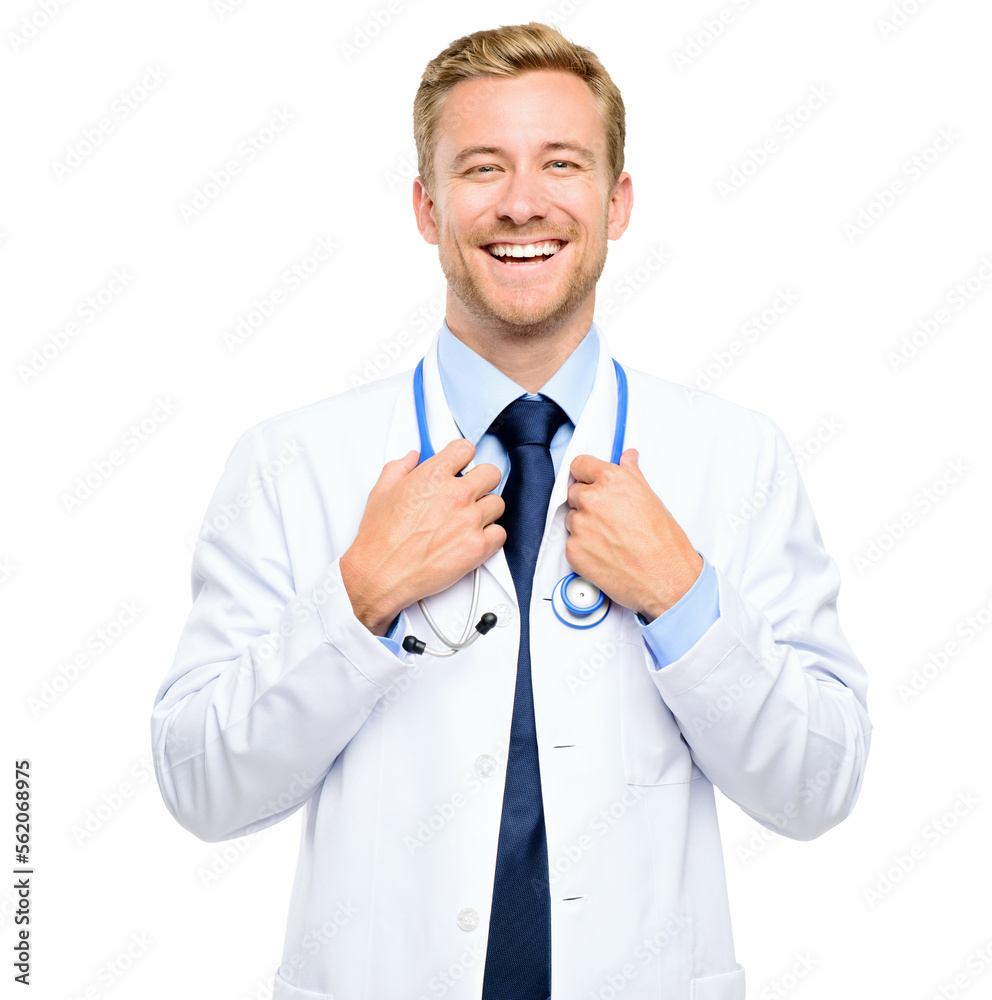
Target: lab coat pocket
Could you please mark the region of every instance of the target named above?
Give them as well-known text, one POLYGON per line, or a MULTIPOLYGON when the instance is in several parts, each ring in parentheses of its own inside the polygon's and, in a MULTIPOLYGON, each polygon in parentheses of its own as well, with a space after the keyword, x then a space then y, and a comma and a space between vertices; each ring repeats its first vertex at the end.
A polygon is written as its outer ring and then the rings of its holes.
POLYGON ((739 966, 734 971, 714 976, 693 979, 691 985, 691 1000, 745 1000, 745 975, 743 967, 739 966))
POLYGON ((277 971, 274 976, 272 995, 272 1000, 336 1000, 332 994, 310 991, 294 986, 281 977, 277 971))
POLYGON ((687 782, 700 773, 693 764, 690 753, 674 717, 662 698, 649 673, 653 663, 650 653, 645 647, 633 612, 623 608, 624 619, 620 632, 619 652, 620 664, 620 722, 624 765, 627 784, 652 786, 687 782))

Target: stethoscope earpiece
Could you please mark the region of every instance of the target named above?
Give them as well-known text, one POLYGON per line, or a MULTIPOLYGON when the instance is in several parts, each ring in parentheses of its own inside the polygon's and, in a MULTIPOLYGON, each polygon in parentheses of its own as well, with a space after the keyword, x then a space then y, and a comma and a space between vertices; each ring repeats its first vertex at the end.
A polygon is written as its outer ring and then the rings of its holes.
POLYGON ((464 648, 472 643, 478 636, 487 634, 498 622, 497 616, 491 612, 485 613, 476 625, 473 634, 466 639, 464 635, 459 643, 452 643, 440 633, 421 601, 421 607, 437 636, 447 645, 448 649, 441 651, 432 650, 427 647, 425 642, 412 635, 408 635, 403 639, 402 648, 407 652, 421 655, 426 652, 439 656, 451 655, 459 649, 464 648))

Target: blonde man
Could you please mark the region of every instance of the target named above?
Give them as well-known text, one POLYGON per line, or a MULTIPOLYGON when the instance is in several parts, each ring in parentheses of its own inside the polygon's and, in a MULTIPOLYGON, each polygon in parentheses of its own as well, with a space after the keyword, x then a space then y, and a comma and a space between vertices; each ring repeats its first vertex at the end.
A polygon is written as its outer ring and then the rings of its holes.
POLYGON ((166 804, 180 823, 207 841, 245 835, 304 809, 301 851, 275 996, 284 1000, 447 997, 520 1000, 622 996, 627 1000, 745 1000, 744 972, 734 953, 713 786, 764 825, 793 839, 811 839, 847 817, 858 795, 870 738, 865 675, 837 624, 837 567, 825 552, 788 444, 769 418, 614 363, 592 313, 609 240, 624 234, 633 205, 631 177, 623 170, 624 102, 594 54, 533 22, 460 38, 428 65, 416 98, 414 127, 420 162, 412 200, 419 231, 437 249, 447 283, 445 320, 416 375, 409 372, 270 420, 246 432, 231 453, 194 556, 194 606, 152 714, 156 770, 166 804), (307 457, 266 478, 265 465, 289 442, 307 457), (239 513, 220 531, 218 515, 233 504, 239 513), (476 604, 489 614, 475 634, 476 604))

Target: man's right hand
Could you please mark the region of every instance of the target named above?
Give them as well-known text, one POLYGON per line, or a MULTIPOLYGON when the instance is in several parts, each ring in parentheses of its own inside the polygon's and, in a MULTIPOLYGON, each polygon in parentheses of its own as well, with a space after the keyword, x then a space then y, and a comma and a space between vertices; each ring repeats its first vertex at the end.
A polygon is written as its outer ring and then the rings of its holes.
POLYGON ((491 493, 500 483, 500 471, 492 464, 478 465, 462 476, 455 475, 475 456, 475 446, 465 438, 454 440, 420 466, 417 451, 385 464, 367 500, 355 540, 340 560, 340 571, 356 617, 375 635, 384 635, 398 612, 420 599, 442 591, 479 566, 505 543, 506 531, 494 523, 504 512, 503 498, 491 493))

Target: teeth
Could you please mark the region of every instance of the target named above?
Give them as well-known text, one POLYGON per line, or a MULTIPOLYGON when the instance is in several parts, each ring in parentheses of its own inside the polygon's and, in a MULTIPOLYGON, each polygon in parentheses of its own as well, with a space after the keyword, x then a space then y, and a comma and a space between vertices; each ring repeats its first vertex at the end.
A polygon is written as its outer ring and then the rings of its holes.
POLYGON ((557 252, 562 246, 561 241, 554 240, 541 243, 521 245, 517 244, 492 244, 487 247, 491 255, 500 257, 509 256, 517 258, 530 257, 541 255, 551 255, 557 252))

